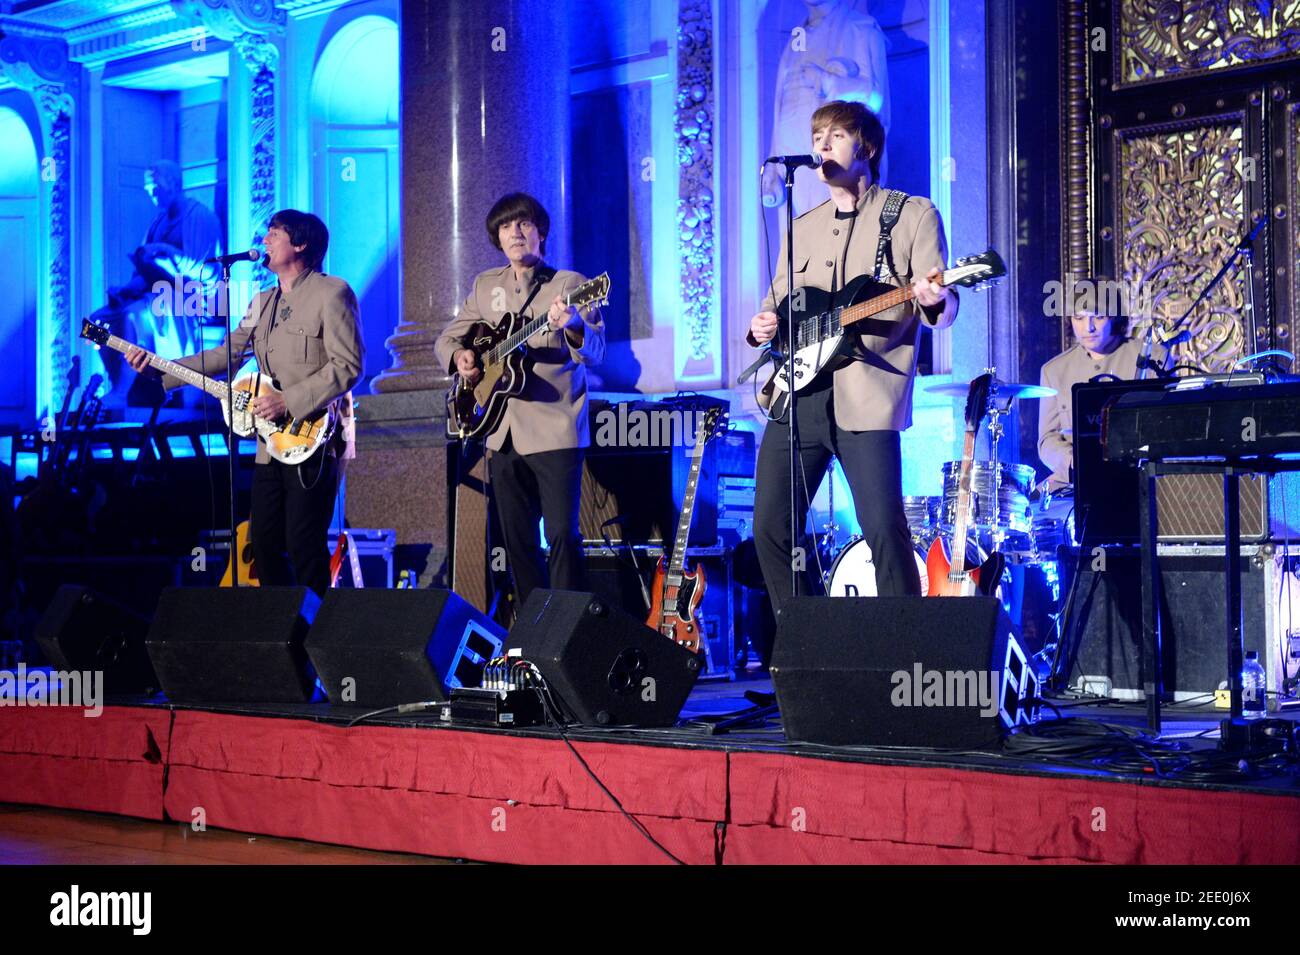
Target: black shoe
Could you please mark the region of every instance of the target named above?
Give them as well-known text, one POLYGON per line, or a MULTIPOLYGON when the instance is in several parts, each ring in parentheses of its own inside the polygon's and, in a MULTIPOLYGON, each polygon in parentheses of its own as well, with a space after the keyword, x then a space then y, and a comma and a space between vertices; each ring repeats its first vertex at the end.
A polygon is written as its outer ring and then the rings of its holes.
POLYGON ((776 701, 776 694, 752 690, 746 690, 744 694, 745 699, 755 706, 764 707, 775 705, 776 701))

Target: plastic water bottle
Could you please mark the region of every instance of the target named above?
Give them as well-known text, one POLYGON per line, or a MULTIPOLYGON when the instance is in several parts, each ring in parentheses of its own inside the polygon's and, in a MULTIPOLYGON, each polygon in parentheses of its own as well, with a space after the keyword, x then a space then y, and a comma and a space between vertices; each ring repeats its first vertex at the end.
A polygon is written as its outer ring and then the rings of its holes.
POLYGON ((1266 672, 1258 660, 1257 651, 1247 651, 1241 677, 1242 683, 1243 717, 1247 719, 1260 719, 1266 717, 1266 672))

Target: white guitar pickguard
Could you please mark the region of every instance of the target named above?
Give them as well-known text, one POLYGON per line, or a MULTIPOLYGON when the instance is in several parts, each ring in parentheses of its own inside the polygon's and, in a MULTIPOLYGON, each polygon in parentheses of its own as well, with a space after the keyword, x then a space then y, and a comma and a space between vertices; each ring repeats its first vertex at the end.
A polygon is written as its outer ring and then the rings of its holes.
MULTIPOLYGON (((821 370, 834 360, 838 355, 844 340, 843 332, 841 331, 823 340, 798 350, 794 356, 795 392, 801 390, 813 381, 821 370)), ((787 366, 782 362, 773 380, 775 388, 779 391, 788 391, 787 366)))

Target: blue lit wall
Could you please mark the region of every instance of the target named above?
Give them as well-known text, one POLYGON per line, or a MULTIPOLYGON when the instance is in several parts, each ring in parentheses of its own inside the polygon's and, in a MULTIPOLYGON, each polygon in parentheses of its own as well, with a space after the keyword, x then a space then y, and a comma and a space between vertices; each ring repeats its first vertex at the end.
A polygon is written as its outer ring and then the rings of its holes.
MULTIPOLYGON (((259 174, 252 161, 264 130, 255 127, 258 70, 270 70, 273 78, 271 205, 316 209, 332 228, 332 248, 325 268, 351 282, 361 300, 369 379, 391 364, 384 343, 402 318, 453 307, 455 303, 404 303, 401 290, 402 269, 446 269, 442 262, 403 261, 400 234, 398 7, 396 0, 362 0, 319 12, 247 22, 251 7, 229 5, 233 25, 207 19, 163 42, 133 31, 126 20, 94 42, 66 43, 61 77, 73 103, 72 319, 91 312, 131 271, 125 257, 139 242, 154 211, 140 187, 144 166, 157 157, 176 159, 184 167, 186 192, 217 212, 226 248, 244 248, 265 223, 255 220, 259 174)), ((564 116, 528 115, 535 129, 552 122, 566 128, 570 156, 564 206, 566 264, 590 274, 610 271, 609 355, 593 377, 596 389, 649 394, 726 387, 751 358, 741 339, 768 277, 764 234, 779 248, 779 216, 758 209, 755 171, 770 139, 774 70, 791 25, 807 14, 800 0, 651 0, 566 0, 570 104, 564 116), (682 253, 707 224, 708 242, 697 266, 708 282, 698 306, 682 253), (691 181, 691 164, 702 161, 712 180, 691 181)), ((983 48, 982 15, 951 21, 946 0, 858 0, 850 5, 878 19, 886 37, 892 103, 888 182, 910 192, 933 195, 945 214, 954 251, 986 233, 982 169, 963 164, 957 185, 936 173, 948 155, 981 156, 985 133, 982 77, 967 75, 983 48)), ((52 341, 71 330, 47 327, 9 304, 0 314, 0 339, 32 352, 21 364, 32 380, 9 379, 0 395, 0 418, 25 424, 61 393, 52 341)), ((907 493, 935 493, 939 465, 955 455, 954 403, 917 394, 914 428, 904 437, 907 493)), ((935 370, 963 375, 980 363, 981 314, 967 303, 961 330, 934 357, 935 370)), ((80 38, 126 9, 109 1, 24 15, 48 34, 59 17, 82 17, 65 31, 80 38)), ((0 94, 0 117, 20 115, 45 155, 34 95, 11 68, 0 94)), ((48 285, 39 234, 25 258, 37 290, 48 285)), ((0 180, 29 177, 34 157, 16 160, 10 150, 0 180)), ((74 341, 69 348, 85 358, 84 378, 95 368, 93 355, 74 341)), ((745 389, 734 394, 738 412, 753 409, 745 389)), ((54 308, 38 298, 35 314, 49 315, 54 308)))

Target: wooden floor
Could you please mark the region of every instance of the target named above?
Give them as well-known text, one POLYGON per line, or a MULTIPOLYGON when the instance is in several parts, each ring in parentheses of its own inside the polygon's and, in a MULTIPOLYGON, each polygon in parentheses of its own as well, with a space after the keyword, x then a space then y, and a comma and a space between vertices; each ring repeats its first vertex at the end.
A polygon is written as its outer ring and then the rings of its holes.
POLYGON ((381 852, 213 829, 195 833, 188 823, 149 821, 116 816, 0 803, 0 865, 316 865, 430 865, 453 864, 457 861, 409 854, 381 852))

